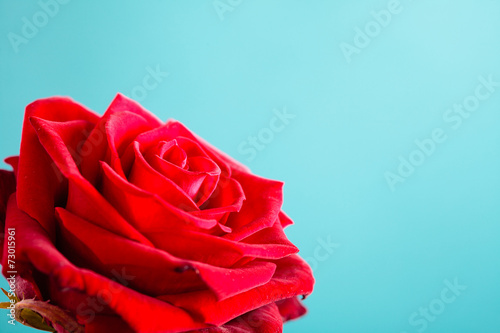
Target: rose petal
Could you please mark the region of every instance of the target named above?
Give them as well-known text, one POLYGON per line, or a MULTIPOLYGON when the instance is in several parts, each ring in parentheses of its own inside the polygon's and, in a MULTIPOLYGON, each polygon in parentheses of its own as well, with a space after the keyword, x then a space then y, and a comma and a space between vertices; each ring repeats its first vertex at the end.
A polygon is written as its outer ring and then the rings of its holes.
POLYGON ((19 161, 19 156, 12 156, 5 159, 5 163, 9 164, 13 169, 14 171, 15 176, 17 177, 19 161))
POLYGON ((282 203, 282 191, 283 183, 255 176, 247 173, 235 172, 232 177, 240 183, 245 193, 246 199, 243 204, 241 211, 237 214, 230 215, 226 225, 232 228, 233 232, 223 237, 233 240, 240 240, 249 236, 265 228, 272 226, 280 214, 282 203))
POLYGON ((165 201, 177 207, 181 207, 182 210, 191 211, 199 209, 195 202, 191 199, 186 192, 171 180, 167 178, 149 165, 142 154, 139 143, 134 141, 135 159, 129 175, 128 174, 128 179, 131 183, 144 190, 159 196, 165 201))
POLYGON ((85 325, 85 333, 102 333, 109 332, 130 333, 134 333, 131 327, 126 324, 121 318, 116 316, 96 315, 92 321, 85 325))
POLYGON ((184 309, 196 316, 202 318, 203 322, 219 326, 249 311, 274 302, 300 295, 308 295, 313 291, 314 280, 311 269, 298 255, 293 255, 273 262, 277 264, 277 269, 272 279, 266 284, 230 298, 219 301, 212 293, 205 291, 201 291, 176 295, 166 295, 158 297, 174 305, 184 309))
POLYGON ((19 205, 22 209, 37 220, 47 231, 52 239, 54 238, 54 226, 53 209, 57 193, 61 191, 61 180, 54 170, 52 162, 47 153, 40 143, 36 132, 30 123, 30 118, 37 117, 52 121, 61 122, 76 120, 81 120, 96 124, 100 117, 81 105, 68 98, 54 97, 35 101, 27 106, 24 120, 18 173, 19 187, 17 194, 19 205))
POLYGON ((133 100, 120 93, 118 93, 115 98, 109 106, 106 112, 108 114, 126 111, 134 113, 140 116, 145 119, 152 128, 160 126, 164 124, 161 120, 157 118, 154 114, 142 107, 140 104, 133 100))
MULTIPOLYGON (((178 167, 183 169, 188 167, 187 162, 187 152, 178 146, 177 140, 167 141, 163 141, 159 143, 157 148, 148 150, 151 154, 157 157, 178 167)), ((149 162, 148 156, 145 156, 148 161, 149 162)))
POLYGON ((115 113, 110 116, 105 126, 108 139, 109 149, 108 151, 111 155, 108 160, 110 165, 118 172, 122 173, 122 168, 120 160, 120 156, 122 155, 129 144, 141 133, 151 128, 142 117, 130 112, 124 111, 119 113, 115 113))
POLYGON ((99 161, 106 161, 125 179, 125 175, 120 158, 129 144, 134 140, 137 135, 152 128, 147 119, 138 114, 127 111, 118 112, 112 104, 99 123, 88 137, 87 141, 83 144, 81 153, 84 158, 81 165, 82 175, 95 186, 99 181, 99 161))
POLYGON ((191 212, 192 215, 207 219, 215 219, 220 223, 225 224, 228 217, 229 217, 229 213, 235 212, 239 212, 246 197, 240 184, 235 180, 231 178, 222 177, 218 183, 210 198, 200 207, 200 211, 191 212))
MULTIPOLYGON (((3 226, 5 220, 5 216, 7 205, 8 200, 11 194, 16 191, 16 181, 14 172, 5 170, 0 170, 0 224, 3 226)), ((4 231, 3 227, 1 230, 4 231)))
POLYGON ((306 314, 307 310, 298 299, 297 297, 293 297, 281 301, 275 302, 278 306, 280 314, 283 319, 283 321, 287 321, 296 319, 306 314))
POLYGON ((290 217, 287 216, 282 210, 279 215, 279 217, 281 224, 283 228, 287 228, 286 227, 294 224, 290 217))
MULTIPOLYGON (((58 251, 50 240, 46 232, 39 223, 20 210, 17 205, 15 196, 11 196, 8 206, 6 224, 8 228, 16 228, 16 264, 18 272, 22 275, 29 272, 29 266, 33 265, 38 270, 58 285, 52 290, 54 299, 63 299, 66 293, 70 294, 74 291, 88 295, 84 299, 88 302, 96 297, 102 297, 104 293, 109 292, 108 307, 119 316, 135 331, 148 333, 159 332, 180 332, 207 327, 207 325, 195 322, 188 313, 172 305, 136 292, 94 272, 78 268, 73 265, 58 251), (162 318, 162 321, 152 320, 145 320, 145 318, 162 318), (129 304, 134 304, 133 308, 129 304)), ((73 303, 71 311, 76 312, 79 307, 81 311, 81 303, 73 303)), ((6 275, 7 270, 4 257, 3 274, 6 275)))
POLYGON ((283 322, 279 310, 275 303, 272 303, 249 312, 239 317, 234 319, 220 327, 215 327, 189 332, 192 333, 281 333, 283 328, 283 322))
POLYGON ((227 177, 231 177, 231 169, 229 165, 227 165, 225 160, 219 154, 215 154, 211 147, 202 140, 196 137, 190 131, 177 121, 169 120, 165 125, 140 135, 137 139, 144 147, 148 147, 160 141, 167 141, 175 139, 179 137, 184 137, 196 142, 211 159, 218 165, 221 170, 221 174, 227 177))
POLYGON ((215 294, 218 301, 224 300, 268 283, 271 279, 276 269, 276 265, 274 263, 262 261, 253 261, 240 268, 227 269, 206 265, 197 264, 196 267, 200 270, 200 274, 202 278, 209 287, 215 294))
POLYGON ((127 273, 137 277, 129 284, 135 289, 150 295, 159 295, 167 293, 179 293, 185 291, 199 290, 202 286, 199 281, 203 280, 207 287, 221 300, 262 285, 268 282, 274 274, 276 265, 270 262, 255 261, 243 267, 237 268, 223 268, 175 257, 168 253, 151 248, 114 235, 83 220, 61 208, 57 208, 57 212, 63 232, 64 245, 67 255, 78 259, 80 265, 86 261, 89 266, 105 276, 112 277, 110 272, 112 268, 126 268, 127 273), (120 251, 110 251, 109 248, 120 249, 120 251))
MULTIPOLYGON (((156 170, 165 177, 169 179, 177 185, 196 205, 198 208, 200 205, 200 198, 198 196, 200 189, 207 177, 207 173, 188 171, 164 160, 158 156, 152 156, 147 158, 147 162, 156 170)), ((218 177, 213 181, 215 187, 218 177)))
POLYGON ((195 142, 185 138, 179 137, 171 141, 163 143, 161 152, 168 147, 169 150, 179 150, 183 152, 185 157, 182 164, 178 165, 165 159, 164 156, 156 154, 156 149, 148 149, 144 155, 149 164, 164 176, 170 179, 186 192, 193 200, 198 207, 205 202, 210 196, 216 187, 221 171, 217 164, 211 160, 195 142))
POLYGON ((134 101, 121 94, 118 94, 108 107, 105 113, 82 147, 87 147, 86 157, 82 162, 82 174, 94 185, 98 182, 99 166, 98 160, 107 160, 118 172, 121 168, 114 162, 119 154, 118 150, 123 149, 122 146, 126 147, 128 142, 140 133, 162 125, 162 123, 158 118, 134 101))
POLYGON ((275 259, 280 259, 286 256, 297 253, 298 249, 290 242, 286 238, 278 221, 271 228, 267 228, 259 232, 255 238, 251 238, 238 242, 190 230, 178 229, 174 230, 157 231, 144 234, 156 247, 166 251, 175 256, 208 264, 221 267, 230 267, 234 266, 244 258, 275 259))
POLYGON ((161 199, 158 195, 147 192, 128 182, 115 173, 107 164, 102 163, 103 174, 102 193, 111 204, 135 227, 142 233, 154 232, 169 229, 186 228, 184 227, 198 228, 210 230, 218 225, 217 221, 198 218, 161 199))
POLYGON ((298 249, 290 242, 285 234, 282 226, 278 218, 273 225, 273 226, 265 228, 252 235, 241 240, 240 243, 245 244, 258 244, 265 248, 277 251, 278 249, 285 250, 290 249, 294 249, 298 253, 298 249), (276 246, 280 245, 281 247, 276 246))
MULTIPOLYGON (((38 137, 40 142, 54 163, 53 167, 59 169, 63 175, 68 179, 67 197, 66 208, 72 212, 84 218, 100 225, 107 229, 125 237, 138 241, 144 244, 151 245, 149 241, 139 233, 119 215, 116 211, 80 173, 73 157, 68 150, 64 139, 69 140, 67 136, 71 137, 71 131, 64 131, 64 123, 57 123, 36 118, 32 118, 33 124, 37 130, 38 137)), ((68 125, 73 124, 80 126, 78 122, 69 122, 68 125)))
POLYGON ((250 173, 250 170, 245 166, 234 159, 213 146, 195 134, 194 134, 182 124, 180 122, 173 120, 169 120, 166 126, 174 133, 178 136, 182 136, 198 142, 212 159, 224 170, 226 176, 231 176, 232 170, 237 170, 235 171, 250 173))
POLYGON ((61 208, 57 208, 57 214, 63 236, 61 240, 63 253, 76 264, 82 267, 86 267, 112 279, 115 273, 125 269, 126 275, 134 276, 133 281, 126 281, 132 288, 150 295, 165 293, 177 293, 192 289, 197 290, 206 288, 194 270, 183 274, 176 271, 179 267, 184 267, 191 262, 176 258, 162 251, 157 250, 115 235, 80 218, 61 208), (119 249, 119 251, 110 251, 110 249, 119 249))
POLYGON ((34 116, 30 118, 31 124, 36 131, 39 137, 39 140, 54 145, 49 148, 52 151, 60 150, 64 152, 64 157, 61 153, 59 157, 67 158, 68 160, 63 164, 65 169, 64 173, 68 174, 69 173, 79 174, 79 170, 78 165, 81 163, 82 159, 79 149, 80 144, 87 138, 86 133, 89 133, 94 126, 95 125, 87 121, 79 120, 75 120, 63 122, 56 122, 45 120, 34 116))

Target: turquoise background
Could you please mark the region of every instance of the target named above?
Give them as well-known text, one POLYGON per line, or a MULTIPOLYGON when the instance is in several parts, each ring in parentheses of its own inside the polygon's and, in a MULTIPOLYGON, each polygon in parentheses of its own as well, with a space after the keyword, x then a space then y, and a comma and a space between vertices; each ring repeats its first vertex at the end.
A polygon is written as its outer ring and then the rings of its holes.
MULTIPOLYGON (((18 154, 24 107, 37 98, 66 94, 102 114, 117 92, 142 98, 140 103, 163 119, 176 118, 213 144, 251 167, 258 175, 286 181, 284 210, 296 221, 286 232, 312 266, 317 280, 315 291, 305 302, 310 313, 302 319, 285 325, 285 332, 455 332, 500 333, 500 87, 490 87, 489 97, 478 77, 500 82, 500 1, 485 0, 364 1, 224 0, 220 2, 206 1, 151 0, 147 1, 70 1, 45 21, 38 1, 0 1, 0 156, 18 154), (23 19, 43 25, 15 50, 9 32, 22 36, 23 19), (391 190, 385 173, 397 175, 401 157, 419 164, 398 181, 391 190), (150 68, 169 73, 159 78, 155 89, 139 89, 150 68), (272 131, 273 110, 284 110, 296 117, 272 131), (453 113, 453 104, 465 103, 476 109, 466 118, 453 113), (258 137, 261 151, 249 152, 249 135, 258 137), (441 130, 445 142, 429 144, 434 129, 441 130), (455 282, 467 288, 454 294, 445 281, 455 282), (420 152, 415 140, 427 143, 428 156, 420 152), (477 107, 473 96, 477 91, 483 98, 477 107), (346 43, 351 45, 352 56, 345 56, 346 43), (432 307, 427 318, 418 311, 432 307), (360 35, 358 28, 372 35, 360 35)), ((18 324, 13 330, 1 311, 0 332, 32 332, 18 324)))

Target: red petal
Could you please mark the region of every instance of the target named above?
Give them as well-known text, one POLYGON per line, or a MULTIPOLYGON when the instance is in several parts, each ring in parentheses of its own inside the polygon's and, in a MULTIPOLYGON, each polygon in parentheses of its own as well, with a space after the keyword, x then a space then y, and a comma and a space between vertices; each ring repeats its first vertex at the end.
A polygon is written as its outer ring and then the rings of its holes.
POLYGON ((152 129, 143 118, 131 112, 123 111, 123 112, 111 114, 105 126, 107 135, 109 148, 107 153, 110 154, 108 159, 109 163, 117 172, 121 172, 122 168, 120 160, 120 156, 124 153, 125 150, 139 134, 150 129, 152 129))
POLYGON ((5 159, 5 163, 9 164, 13 169, 14 171, 15 176, 17 177, 19 161, 19 156, 12 156, 5 159))
MULTIPOLYGON (((198 333, 281 333, 283 328, 283 322, 279 310, 275 303, 271 303, 255 310, 249 312, 227 323, 220 327, 215 327, 195 331, 198 333)), ((189 333, 196 333, 193 331, 189 333)))
POLYGON ((202 287, 201 280, 216 294, 218 299, 224 299, 267 283, 273 277, 276 265, 270 262, 255 261, 241 268, 221 268, 175 257, 168 253, 148 247, 114 235, 87 222, 59 207, 57 211, 61 223, 65 252, 69 256, 77 258, 79 265, 83 264, 110 278, 112 269, 125 268, 128 274, 137 277, 129 283, 135 289, 150 295, 159 295, 167 293, 175 293, 198 290, 202 287))
POLYGON ((175 139, 179 137, 185 137, 197 143, 204 151, 219 167, 223 175, 227 177, 231 176, 231 169, 224 159, 218 154, 205 142, 193 134, 179 122, 170 120, 163 126, 151 131, 142 134, 137 139, 143 146, 148 147, 152 144, 163 140, 167 141, 175 139))
MULTIPOLYGON (((107 229, 125 237, 136 240, 147 245, 151 245, 151 243, 124 220, 116 211, 86 179, 82 177, 77 167, 75 160, 69 151, 65 141, 70 141, 73 136, 70 128, 84 126, 78 121, 73 122, 59 123, 47 121, 37 118, 32 118, 33 123, 37 130, 40 142, 47 152, 54 164, 53 168, 58 168, 68 180, 68 190, 66 208, 70 211, 107 229)), ((52 205, 52 217, 54 207, 52 205)))
POLYGON ((221 171, 217 164, 210 159, 196 143, 191 140, 181 137, 179 137, 167 143, 163 141, 161 148, 161 155, 157 153, 158 148, 152 149, 148 149, 144 155, 149 164, 163 175, 170 179, 186 192, 196 203, 198 207, 205 202, 214 190, 220 175, 221 171), (179 151, 183 153, 183 157, 182 164, 171 162, 163 156, 165 148, 169 151, 179 151))
POLYGON ((298 249, 288 241, 284 241, 280 238, 271 239, 266 234, 272 231, 266 231, 263 235, 263 241, 255 244, 243 242, 237 242, 195 231, 180 229, 172 230, 167 229, 163 231, 156 231, 144 234, 150 241, 158 248, 166 251, 175 256, 208 264, 220 267, 233 267, 243 259, 252 259, 256 258, 263 259, 280 259, 291 254, 297 253, 298 249))
POLYGON ((88 268, 112 279, 114 273, 119 272, 125 269, 126 275, 132 275, 134 279, 126 282, 134 289, 149 295, 158 295, 164 293, 177 293, 192 289, 197 290, 206 288, 195 271, 190 271, 180 274, 177 270, 191 263, 185 260, 176 258, 164 252, 115 235, 76 216, 61 208, 57 208, 57 213, 63 236, 61 240, 64 254, 79 266, 88 268))
MULTIPOLYGON (((6 222, 7 228, 16 228, 16 264, 19 274, 29 274, 29 266, 33 265, 36 269, 47 276, 51 281, 56 283, 56 287, 51 290, 51 298, 57 302, 64 299, 68 295, 77 292, 81 293, 87 303, 82 304, 88 308, 91 301, 97 302, 96 297, 102 297, 103 292, 109 291, 108 307, 125 321, 125 323, 135 331, 148 333, 159 332, 179 332, 208 327, 203 324, 195 322, 191 316, 186 312, 169 304, 139 293, 91 271, 75 267, 57 250, 40 224, 18 209, 14 195, 9 201, 6 222), (161 318, 164 320, 145 320, 145 318, 161 318), (134 304, 133 308, 129 304, 134 304)), ((73 302, 71 310, 76 313, 82 310, 81 303, 73 302)), ((3 272, 5 276, 8 269, 4 257, 3 272)))
POLYGON ((146 191, 157 195, 167 202, 186 211, 198 210, 198 207, 194 201, 190 198, 186 192, 175 183, 151 167, 145 159, 140 149, 138 142, 134 142, 135 159, 131 170, 128 179, 134 185, 146 191))
POLYGON ((99 181, 99 161, 107 161, 113 168, 117 172, 123 177, 125 177, 120 157, 124 152, 127 147, 139 134, 152 128, 148 121, 140 115, 128 111, 116 112, 118 111, 110 112, 116 108, 110 107, 100 122, 94 129, 82 147, 86 147, 82 154, 84 157, 81 168, 83 176, 87 179, 94 185, 99 181))
POLYGON ((148 122, 149 126, 153 128, 158 127, 164 124, 161 120, 157 118, 154 114, 144 108, 138 103, 122 94, 118 93, 115 98, 109 106, 106 112, 108 114, 126 111, 134 113, 142 117, 148 122))
POLYGON ((122 178, 117 174, 106 164, 102 162, 103 174, 102 193, 106 198, 128 221, 142 233, 154 232, 169 229, 175 229, 188 227, 209 230, 218 225, 217 221, 200 219, 163 200, 158 196, 140 189, 122 178))
POLYGON ((79 120, 75 120, 63 122, 57 122, 49 121, 36 117, 31 117, 30 121, 33 127, 37 132, 40 142, 49 155, 60 168, 61 172, 66 175, 73 174, 80 174, 78 166, 82 162, 82 157, 79 152, 79 146, 86 138, 86 133, 90 132, 94 125, 90 122, 79 120))
POLYGON ((198 216, 205 219, 215 219, 221 223, 225 223, 231 212, 239 212, 245 199, 245 196, 240 184, 235 180, 231 178, 222 177, 218 183, 210 198, 199 208, 202 210, 192 212, 193 216, 198 216))
POLYGON ((187 166, 187 153, 183 149, 179 147, 177 140, 173 140, 169 141, 161 141, 156 148, 152 149, 152 148, 148 149, 149 153, 153 154, 166 162, 168 162, 184 170, 187 166))
POLYGON ((85 333, 106 333, 110 332, 129 333, 135 333, 121 318, 116 316, 96 315, 94 319, 89 322, 85 327, 85 333))
MULTIPOLYGON (((0 170, 0 223, 4 224, 7 205, 10 195, 16 191, 16 181, 15 177, 14 172, 5 170, 0 170)), ((3 231, 3 227, 1 230, 3 231)))
POLYGON ((283 228, 285 228, 290 225, 293 225, 293 222, 290 217, 287 216, 282 210, 279 215, 280 221, 283 228))
POLYGON ((171 131, 175 132, 179 136, 187 137, 199 143, 213 160, 217 162, 217 164, 227 172, 226 176, 230 176, 232 171, 230 170, 236 170, 240 172, 244 172, 249 173, 250 171, 247 167, 240 163, 223 152, 219 150, 195 134, 194 134, 182 124, 180 122, 173 120, 169 120, 167 124, 171 131))
POLYGON ((7 203, 10 197, 16 190, 16 181, 15 176, 13 172, 4 170, 0 170, 0 259, 2 256, 5 231, 5 219, 7 207, 7 203))
POLYGON ((166 295, 159 298, 199 316, 204 322, 218 326, 247 312, 271 303, 300 295, 307 295, 311 293, 313 289, 314 279, 310 268, 305 261, 296 255, 293 255, 273 262, 278 265, 275 273, 271 281, 264 285, 234 296, 230 298, 220 301, 210 292, 203 291, 181 294, 183 295, 166 295))
POLYGON ((297 253, 299 251, 288 239, 285 234, 281 225, 278 219, 272 227, 265 228, 254 234, 240 241, 240 243, 245 244, 259 245, 270 252, 275 256, 279 256, 280 254, 283 256, 293 253, 297 253))
POLYGON ((19 183, 19 188, 17 195, 19 202, 19 207, 38 221, 49 233, 50 237, 54 238, 54 225, 53 212, 55 193, 61 189, 56 185, 61 184, 61 180, 58 175, 54 170, 52 162, 45 150, 40 143, 35 130, 31 125, 29 121, 30 117, 38 117, 51 121, 62 122, 74 120, 81 120, 96 124, 100 117, 83 106, 67 98, 53 97, 55 98, 41 99, 36 101, 27 106, 23 127, 18 175, 19 183))
POLYGON ((223 237, 233 240, 240 240, 249 236, 267 227, 271 227, 279 216, 282 204, 282 189, 283 183, 259 177, 246 173, 235 172, 232 177, 241 184, 246 197, 241 210, 238 214, 234 214, 230 216, 226 224, 233 229, 233 232, 223 237))
POLYGON ((296 296, 291 298, 287 299, 277 302, 278 307, 284 322, 295 319, 300 317, 306 314, 307 310, 298 299, 296 296))

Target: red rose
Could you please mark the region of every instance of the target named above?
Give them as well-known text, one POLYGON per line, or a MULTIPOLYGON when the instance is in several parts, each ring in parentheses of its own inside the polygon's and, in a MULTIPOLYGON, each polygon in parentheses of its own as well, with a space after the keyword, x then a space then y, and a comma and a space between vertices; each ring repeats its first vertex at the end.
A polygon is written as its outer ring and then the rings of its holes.
POLYGON ((296 254, 298 250, 285 236, 282 229, 293 222, 282 212, 282 183, 255 176, 245 167, 208 144, 176 121, 162 122, 133 101, 119 94, 102 117, 69 99, 56 97, 36 101, 27 107, 23 128, 20 157, 7 159, 15 173, 0 171, 0 217, 6 233, 2 255, 3 274, 9 278, 7 231, 15 230, 15 263, 17 296, 46 301, 62 310, 61 314, 75 318, 81 326, 69 327, 59 319, 47 318, 59 331, 113 332, 281 332, 283 322, 303 315, 306 311, 297 298, 312 293, 314 281, 310 267, 296 254))

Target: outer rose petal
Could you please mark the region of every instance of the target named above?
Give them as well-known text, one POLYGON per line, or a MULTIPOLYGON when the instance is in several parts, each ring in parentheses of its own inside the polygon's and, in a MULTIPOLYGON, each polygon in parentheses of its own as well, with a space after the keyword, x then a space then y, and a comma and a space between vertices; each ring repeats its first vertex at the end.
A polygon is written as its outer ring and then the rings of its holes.
POLYGON ((16 188, 16 181, 15 176, 13 172, 4 170, 0 170, 0 258, 2 257, 3 245, 4 240, 5 220, 7 205, 8 200, 11 194, 15 192, 16 188))
POLYGON ((12 156, 5 159, 5 163, 9 164, 13 169, 14 171, 15 176, 17 177, 18 172, 19 156, 12 156))
POLYGON ((282 332, 283 321, 279 310, 275 303, 272 303, 247 313, 237 318, 236 318, 220 327, 216 327, 195 331, 198 333, 278 333, 282 332))
POLYGON ((135 138, 139 134, 152 128, 146 119, 140 115, 131 112, 125 111, 117 113, 109 112, 109 109, 88 137, 86 142, 81 147, 86 150, 81 153, 86 157, 82 160, 81 167, 82 175, 94 185, 98 184, 99 178, 99 161, 106 161, 117 172, 125 179, 125 173, 120 158, 126 148, 135 138))
POLYGON ((132 275, 136 276, 135 280, 130 283, 135 289, 150 295, 160 295, 164 293, 176 293, 202 289, 206 289, 202 282, 214 292, 218 299, 223 299, 268 283, 275 271, 276 266, 273 262, 255 261, 242 267, 230 268, 222 268, 208 265, 198 262, 177 258, 163 251, 150 248, 132 241, 116 236, 81 219, 62 209, 57 209, 58 215, 62 223, 61 227, 64 241, 65 252, 76 258, 83 258, 78 262, 86 268, 87 264, 100 273, 111 277, 110 270, 123 267, 132 275), (121 249, 119 252, 111 252, 109 248, 121 249))
MULTIPOLYGON (((282 333, 283 323, 282 317, 275 303, 271 303, 258 309, 249 312, 239 317, 234 319, 220 327, 216 327, 186 332, 187 333, 282 333)), ((87 333, 100 333, 109 332, 134 333, 120 317, 99 315, 85 327, 87 333)))
POLYGON ((243 190, 240 184, 235 179, 231 178, 221 177, 215 189, 208 200, 201 206, 199 211, 192 212, 193 215, 209 219, 212 218, 217 219, 220 223, 225 223, 228 217, 230 212, 239 212, 246 198, 243 190))
POLYGON ((159 196, 143 190, 126 181, 116 173, 106 164, 102 162, 103 175, 102 192, 104 196, 126 219, 142 233, 153 232, 174 228, 196 228, 209 230, 216 227, 219 223, 215 220, 205 220, 191 215, 163 200, 159 196))
POLYGON ((306 314, 307 310, 297 298, 298 297, 294 297, 275 303, 277 304, 282 317, 284 321, 292 320, 302 316, 306 314))
POLYGON ((120 317, 107 315, 98 315, 91 321, 85 325, 85 333, 105 333, 109 332, 130 333, 135 333, 120 317))
POLYGON ((53 240, 55 236, 53 210, 57 193, 62 191, 63 184, 51 160, 39 141, 35 130, 30 123, 30 117, 39 117, 50 121, 61 122, 80 120, 95 124, 100 117, 81 105, 68 98, 54 97, 35 101, 27 106, 24 120, 18 173, 18 188, 17 195, 20 207, 42 225, 53 240))
POLYGON ((188 311, 194 315, 199 316, 204 322, 218 326, 251 310, 256 309, 270 303, 301 295, 306 296, 312 292, 314 283, 314 279, 310 268, 305 261, 296 255, 291 256, 278 260, 274 261, 277 265, 277 269, 271 281, 264 285, 220 301, 212 294, 204 291, 187 293, 180 295, 166 295, 159 298, 188 311))
POLYGON ((280 221, 283 228, 285 228, 290 225, 293 225, 293 221, 282 211, 281 210, 279 217, 280 217, 280 221))
MULTIPOLYGON (((55 287, 51 289, 51 298, 55 303, 75 298, 75 294, 79 294, 84 302, 97 301, 96 297, 103 297, 106 292, 108 308, 122 318, 127 325, 137 332, 149 333, 158 332, 179 332, 197 329, 206 328, 207 325, 194 321, 190 314, 176 307, 148 296, 138 293, 96 273, 85 269, 78 268, 72 264, 57 250, 40 224, 18 208, 15 196, 11 196, 8 205, 6 223, 6 228, 16 228, 16 266, 20 275, 26 274, 30 275, 30 267, 34 267, 48 279, 55 287), (148 318, 162 318, 162 321, 152 320, 144 320, 148 318)), ((78 314, 81 309, 82 303, 73 302, 66 304, 65 308, 78 314)), ((3 274, 6 275, 8 270, 5 255, 3 261, 3 274)))
POLYGON ((232 228, 233 232, 224 236, 226 238, 238 241, 251 235, 267 227, 271 227, 279 216, 281 209, 283 199, 282 188, 284 183, 262 178, 251 174, 241 172, 235 172, 233 176, 241 185, 246 197, 245 201, 240 212, 231 216, 227 221, 226 225, 232 228))
POLYGON ((162 125, 162 122, 155 116, 146 110, 136 102, 121 94, 118 94, 108 107, 107 110, 85 142, 81 147, 89 147, 86 157, 82 162, 81 169, 85 178, 89 180, 92 184, 96 184, 99 171, 99 165, 98 161, 108 159, 108 163, 116 169, 121 168, 114 164, 122 147, 127 145, 136 135, 140 133, 162 125))
POLYGON ((152 113, 145 109, 140 104, 133 100, 120 93, 118 93, 115 98, 109 106, 104 117, 108 114, 125 111, 131 112, 136 114, 140 116, 146 120, 151 127, 157 127, 163 125, 163 122, 159 119, 152 113))
POLYGON ((166 293, 177 293, 192 289, 196 290, 205 289, 205 285, 194 270, 187 270, 184 274, 180 274, 178 270, 188 265, 189 261, 173 257, 161 251, 115 235, 80 218, 63 209, 58 209, 57 213, 60 223, 62 238, 61 251, 73 262, 79 266, 91 269, 102 275, 112 278, 113 272, 125 269, 128 275, 134 276, 133 280, 128 282, 132 288, 144 293, 151 295, 166 293), (119 251, 110 251, 110 249, 119 249, 119 251))
MULTIPOLYGON (((67 144, 73 137, 70 132, 66 130, 65 124, 77 126, 82 126, 81 122, 77 122, 59 123, 47 121, 37 118, 32 118, 33 124, 37 131, 39 141, 43 146, 51 159, 53 164, 53 168, 59 169, 64 177, 68 178, 66 208, 72 212, 106 228, 115 233, 138 241, 148 245, 152 245, 144 236, 139 233, 119 215, 116 211, 88 181, 82 177, 77 166, 76 162, 68 149, 67 144)), ((54 215, 54 206, 52 206, 52 220, 54 215)))
POLYGON ((242 262, 247 262, 255 258, 260 259, 280 259, 289 255, 297 253, 298 249, 286 239, 281 238, 279 223, 276 223, 272 228, 267 228, 261 231, 263 239, 260 243, 255 239, 253 244, 250 239, 248 242, 237 242, 195 231, 179 229, 150 232, 145 234, 157 248, 164 250, 175 256, 220 267, 231 267, 240 266, 242 262), (268 240, 268 243, 263 240, 268 240))
POLYGON ((0 223, 4 223, 5 219, 5 215, 7 207, 7 203, 10 195, 16 191, 16 181, 14 173, 13 171, 0 170, 0 223))

